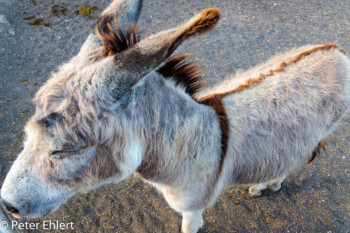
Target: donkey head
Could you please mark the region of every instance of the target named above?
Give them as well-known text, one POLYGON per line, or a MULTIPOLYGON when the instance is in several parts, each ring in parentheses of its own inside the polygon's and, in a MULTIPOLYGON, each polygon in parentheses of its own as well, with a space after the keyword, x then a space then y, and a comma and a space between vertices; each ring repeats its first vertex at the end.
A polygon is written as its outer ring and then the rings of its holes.
POLYGON ((26 138, 23 149, 8 173, 1 190, 1 198, 9 211, 15 216, 38 217, 54 211, 76 193, 92 189, 109 182, 118 182, 130 176, 139 166, 142 160, 144 144, 141 138, 134 133, 134 127, 130 118, 130 101, 133 96, 133 87, 151 72, 159 67, 185 39, 212 29, 220 17, 217 8, 204 10, 182 26, 156 34, 141 40, 135 26, 141 10, 142 0, 115 0, 102 14, 80 51, 71 61, 60 68, 37 93, 35 98, 36 112, 25 126, 26 138))

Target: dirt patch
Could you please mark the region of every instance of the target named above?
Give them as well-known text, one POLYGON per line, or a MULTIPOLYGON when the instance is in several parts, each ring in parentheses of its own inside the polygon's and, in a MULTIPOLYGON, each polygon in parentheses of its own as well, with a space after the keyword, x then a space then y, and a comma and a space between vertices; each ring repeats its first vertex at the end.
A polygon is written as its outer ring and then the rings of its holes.
POLYGON ((42 19, 35 19, 31 21, 30 22, 29 24, 31 25, 40 26, 49 26, 51 25, 42 19))
POLYGON ((51 11, 51 12, 53 15, 58 17, 67 15, 68 8, 66 7, 68 6, 61 4, 63 5, 54 5, 50 7, 51 11))
POLYGON ((85 17, 91 18, 95 18, 93 14, 99 10, 99 8, 95 6, 83 6, 79 8, 79 10, 72 12, 77 15, 81 15, 85 17))

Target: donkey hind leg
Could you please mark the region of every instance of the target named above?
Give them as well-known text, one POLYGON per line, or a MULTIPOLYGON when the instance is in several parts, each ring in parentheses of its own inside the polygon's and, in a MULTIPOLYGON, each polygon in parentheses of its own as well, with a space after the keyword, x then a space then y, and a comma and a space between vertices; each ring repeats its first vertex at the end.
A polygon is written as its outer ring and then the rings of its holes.
POLYGON ((202 215, 203 210, 198 210, 196 211, 190 211, 182 212, 182 217, 183 215, 182 222, 182 232, 185 233, 195 233, 197 232, 199 228, 203 226, 203 222, 202 215))
POLYGON ((253 185, 249 187, 249 195, 253 197, 257 197, 261 195, 261 191, 267 188, 267 187, 273 191, 274 192, 276 192, 280 190, 281 188, 281 183, 284 181, 285 177, 286 176, 283 176, 278 178, 267 182, 253 185))

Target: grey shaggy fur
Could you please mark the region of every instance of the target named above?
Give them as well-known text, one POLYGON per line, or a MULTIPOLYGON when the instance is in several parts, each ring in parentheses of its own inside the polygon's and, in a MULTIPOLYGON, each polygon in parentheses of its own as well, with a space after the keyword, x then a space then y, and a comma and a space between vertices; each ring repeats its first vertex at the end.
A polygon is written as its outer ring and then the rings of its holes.
MULTIPOLYGON (((252 195, 259 195, 261 190, 268 186, 276 192, 287 174, 309 158, 320 141, 336 128, 338 122, 349 112, 350 92, 350 60, 336 48, 316 51, 278 71, 278 66, 315 47, 307 46, 273 58, 263 64, 244 73, 237 74, 227 81, 197 95, 194 99, 185 91, 186 87, 176 85, 175 81, 163 77, 156 71, 185 39, 212 29, 219 17, 218 9, 207 9, 182 26, 149 37, 119 53, 108 57, 101 55, 102 45, 95 31, 90 34, 79 54, 66 64, 40 89, 35 98, 36 112, 25 127, 27 137, 23 150, 14 163, 5 180, 1 190, 1 198, 14 216, 38 217, 54 211, 76 193, 86 191, 108 183, 121 181, 135 174, 153 185, 162 192, 171 207, 183 215, 182 232, 196 232, 204 224, 201 215, 204 209, 210 207, 227 186, 247 186, 252 195), (243 90, 224 95, 222 101, 229 124, 229 136, 226 155, 222 153, 222 132, 215 108, 201 103, 199 99, 230 92, 248 80, 272 70, 277 71, 260 82, 243 90)), ((136 22, 143 2, 136 0, 116 0, 101 14, 101 19, 115 18, 125 22, 136 22)))

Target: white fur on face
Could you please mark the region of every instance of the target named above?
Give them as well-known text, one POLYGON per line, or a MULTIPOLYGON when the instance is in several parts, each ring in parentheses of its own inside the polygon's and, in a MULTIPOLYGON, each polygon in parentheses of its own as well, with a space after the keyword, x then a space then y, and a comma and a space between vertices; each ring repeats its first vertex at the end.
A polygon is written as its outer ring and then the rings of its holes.
POLYGON ((60 187, 56 185, 45 183, 40 179, 41 175, 38 169, 32 166, 32 158, 26 154, 24 150, 19 156, 11 168, 5 180, 1 190, 1 199, 18 210, 20 216, 27 217, 39 217, 51 212, 54 212, 59 206, 65 202, 76 193, 64 187, 60 187))
MULTIPOLYGON (((115 157, 113 163, 115 162, 118 168, 118 172, 111 176, 103 179, 99 178, 92 166, 92 162, 99 156, 97 147, 92 146, 82 150, 76 154, 66 156, 62 155, 50 155, 50 151, 54 148, 59 149, 62 143, 57 137, 49 136, 41 126, 32 119, 26 126, 27 139, 25 143, 25 148, 18 157, 7 176, 1 191, 1 196, 4 202, 13 207, 19 210, 19 215, 26 217, 39 217, 56 210, 71 197, 81 190, 86 191, 104 184, 124 180, 134 173, 139 166, 142 160, 143 146, 141 141, 130 135, 123 139, 124 144, 121 155, 115 157)), ((100 164, 102 169, 105 169, 112 164, 100 164)))

